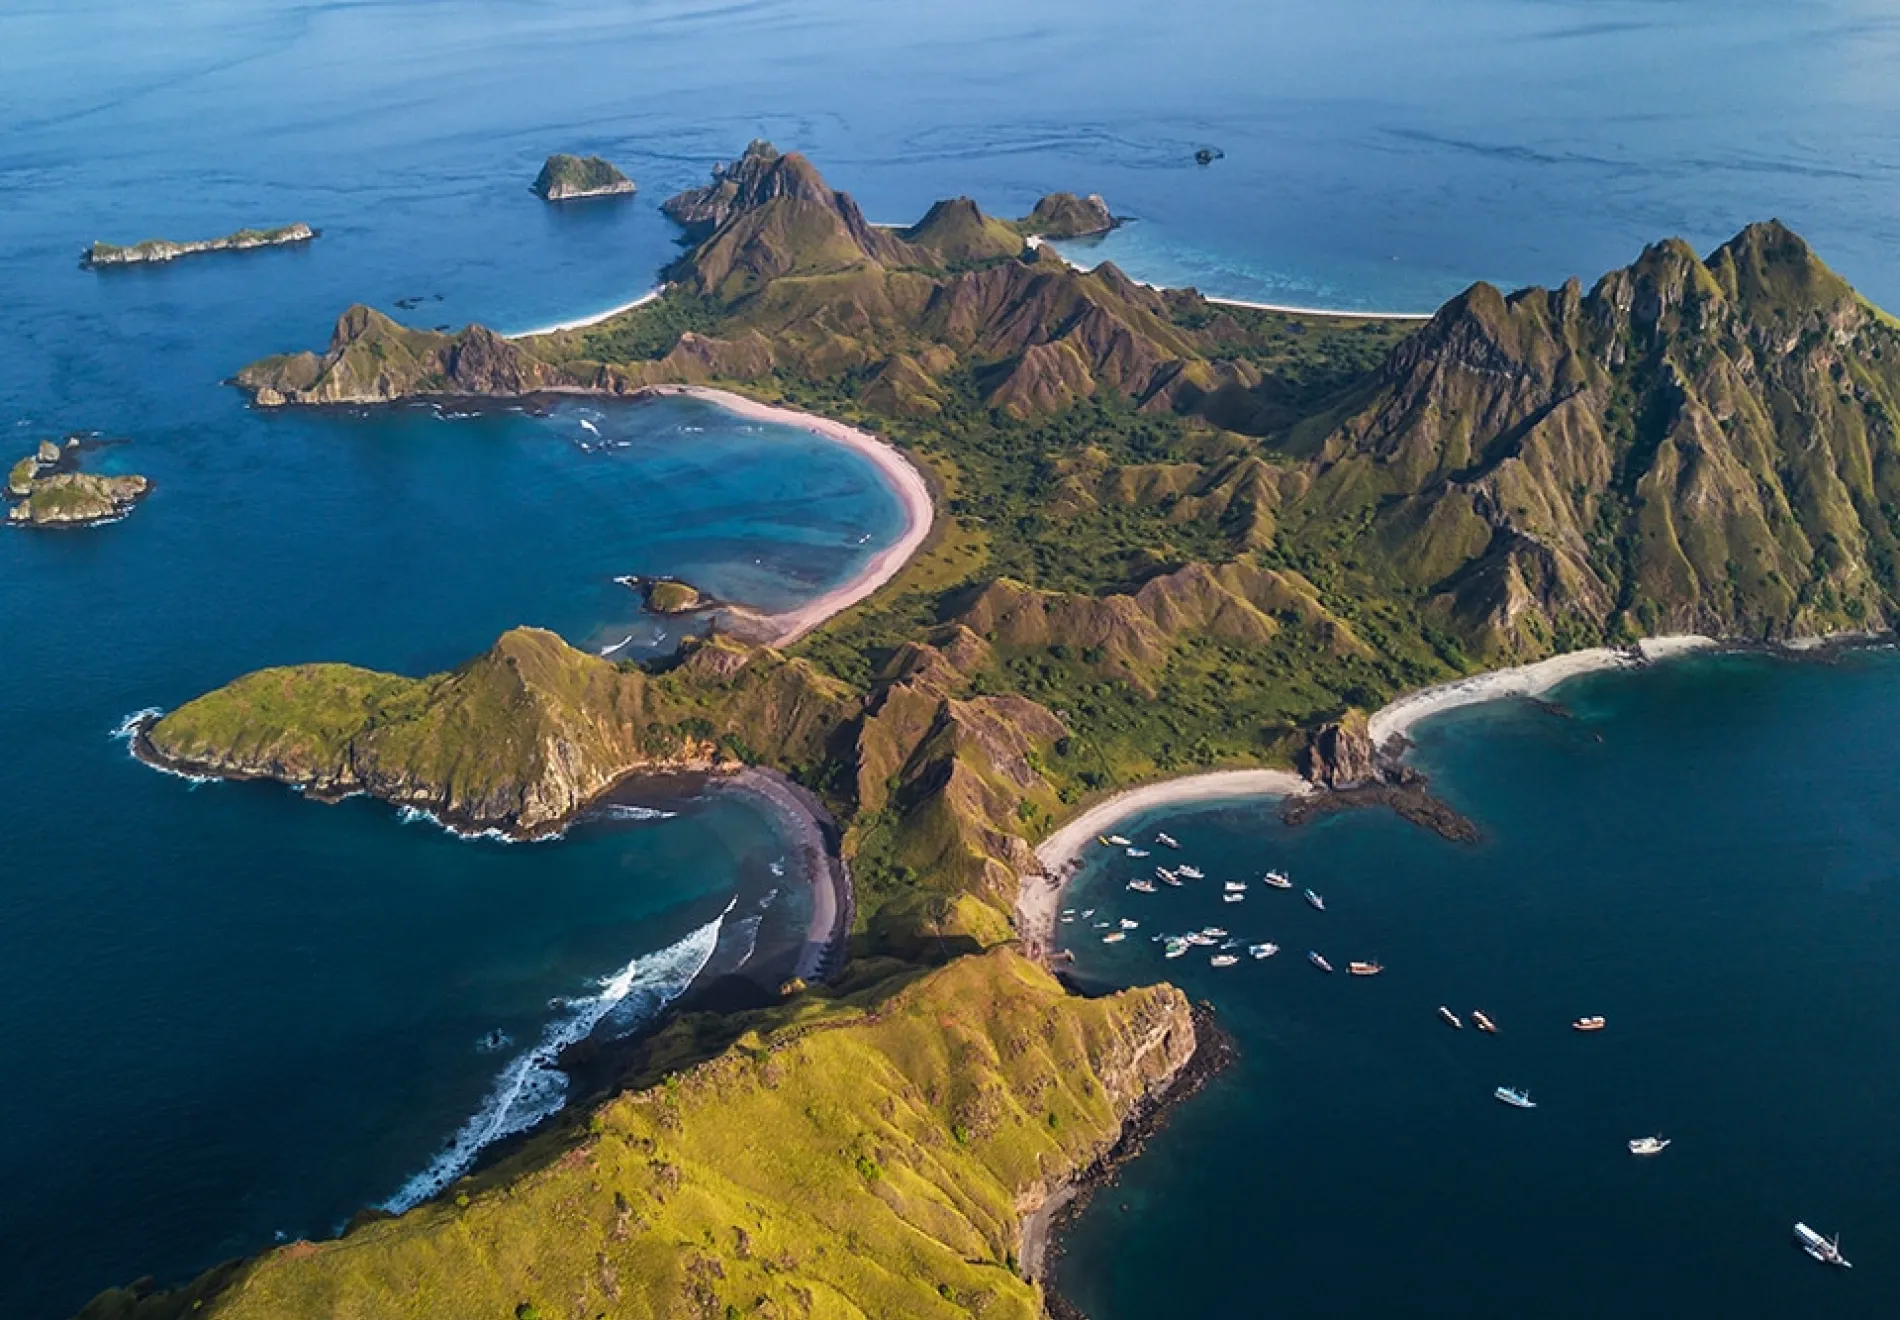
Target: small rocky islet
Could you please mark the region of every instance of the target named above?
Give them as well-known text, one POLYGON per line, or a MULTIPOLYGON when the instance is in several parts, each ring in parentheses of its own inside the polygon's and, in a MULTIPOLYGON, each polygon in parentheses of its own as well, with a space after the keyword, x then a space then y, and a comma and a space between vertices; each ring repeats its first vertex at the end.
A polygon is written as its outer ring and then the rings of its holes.
POLYGON ((74 435, 62 445, 49 440, 41 441, 35 452, 22 458, 9 469, 5 495, 14 502, 7 515, 8 525, 43 528, 67 528, 93 525, 122 518, 151 491, 151 481, 140 475, 107 476, 78 471, 82 440, 74 435))
POLYGON ((548 157, 532 186, 532 191, 546 201, 553 202, 633 194, 638 186, 615 166, 599 156, 578 157, 570 154, 557 153, 548 157))
POLYGON ((91 268, 164 263, 186 256, 215 252, 240 251, 305 243, 317 237, 320 233, 307 224, 299 222, 267 229, 244 228, 223 237, 206 240, 181 241, 150 239, 129 245, 118 245, 96 240, 82 255, 82 265, 91 268))

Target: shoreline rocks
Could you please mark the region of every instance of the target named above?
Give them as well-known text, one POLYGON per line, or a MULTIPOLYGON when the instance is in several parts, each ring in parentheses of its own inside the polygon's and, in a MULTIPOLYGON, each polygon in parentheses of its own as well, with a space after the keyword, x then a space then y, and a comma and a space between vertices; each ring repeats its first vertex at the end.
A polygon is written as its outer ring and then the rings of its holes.
POLYGON ((21 527, 66 528, 94 525, 119 519, 150 492, 152 482, 140 475, 104 476, 79 472, 78 463, 81 442, 78 437, 69 437, 63 447, 51 441, 41 441, 34 454, 22 458, 9 469, 5 494, 16 503, 7 511, 7 524, 21 527))
POLYGON ((239 251, 309 242, 320 233, 305 223, 300 222, 270 229, 241 229, 230 235, 215 239, 184 242, 152 238, 126 247, 96 240, 82 255, 82 265, 93 268, 167 262, 181 257, 219 251, 239 251))

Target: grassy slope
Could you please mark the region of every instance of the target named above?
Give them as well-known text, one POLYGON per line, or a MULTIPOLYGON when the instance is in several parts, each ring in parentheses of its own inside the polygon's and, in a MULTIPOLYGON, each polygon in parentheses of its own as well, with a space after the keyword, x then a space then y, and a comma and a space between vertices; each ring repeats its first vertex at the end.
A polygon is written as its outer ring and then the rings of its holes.
POLYGON ((95 1301, 86 1320, 170 1320, 172 1316, 406 1318, 539 1316, 1038 1316, 1038 1290, 1015 1275, 1020 1199, 1111 1145, 1138 1089, 1183 1062, 1193 1036, 1180 992, 1156 986, 1089 1001, 1069 996, 1046 973, 1009 953, 962 960, 893 992, 884 986, 840 1001, 809 998, 765 1016, 717 1060, 612 1099, 579 1131, 546 1137, 493 1176, 399 1219, 370 1222, 338 1242, 286 1246, 241 1269, 228 1289, 201 1310, 191 1292, 143 1303, 122 1292, 95 1301))

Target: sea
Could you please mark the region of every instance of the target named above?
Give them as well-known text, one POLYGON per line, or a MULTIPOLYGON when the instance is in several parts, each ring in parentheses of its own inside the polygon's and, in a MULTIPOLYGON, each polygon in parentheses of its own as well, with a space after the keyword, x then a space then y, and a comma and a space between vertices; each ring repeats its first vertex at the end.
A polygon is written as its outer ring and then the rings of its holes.
MULTIPOLYGON (((363 799, 321 807, 273 785, 194 784, 138 766, 116 732, 261 665, 334 659, 422 675, 459 664, 513 625, 541 626, 616 658, 661 654, 679 639, 616 578, 672 573, 726 598, 779 609, 842 583, 897 533, 901 511, 866 463, 799 431, 739 421, 705 404, 255 413, 225 381, 259 355, 322 345, 343 308, 366 301, 412 324, 526 330, 601 312, 647 292, 680 248, 656 204, 759 135, 808 153, 879 222, 905 222, 950 193, 1017 215, 1050 189, 1103 193, 1128 225, 1069 254, 1230 297, 1351 310, 1424 311, 1469 283, 1586 280, 1672 232, 1708 249, 1751 220, 1780 215, 1871 297, 1900 306, 1900 23, 1884 5, 1743 0, 1392 0, 881 6, 865 0, 276 0, 17 0, 0 9, 0 439, 85 436, 90 467, 151 476, 156 492, 123 524, 59 535, 0 531, 0 1059, 0 1313, 58 1318, 102 1288, 146 1275, 167 1282, 281 1239, 331 1234, 362 1206, 411 1204, 561 1100, 552 1054, 580 1035, 635 1032, 687 985, 795 938, 807 893, 779 825, 741 796, 662 789, 541 845, 462 839, 363 799), (301 219, 323 231, 306 246, 96 273, 77 263, 87 242, 202 237, 301 219), (551 208, 526 189, 554 150, 605 153, 640 183, 636 197, 551 208)), ((1421 756, 1488 841, 1457 850, 1368 814, 1282 839, 1259 812, 1209 819, 1209 856, 1278 855, 1339 882, 1339 910, 1393 967, 1378 983, 1317 985, 1297 959, 1183 977, 1226 1009, 1243 1056, 1124 1183, 1138 1217, 1101 1198, 1064 1257, 1064 1285, 1099 1314, 1153 1314, 1154 1291, 1222 1280, 1228 1302, 1287 1297, 1335 1314, 1386 1287, 1385 1304, 1459 1314, 1643 1308, 1620 1264, 1651 1259, 1656 1298, 1773 1297, 1790 1216, 1863 1240, 1862 1268, 1844 1280, 1789 1273, 1789 1306, 1891 1304, 1879 1281, 1879 1029, 1889 987, 1875 960, 1886 861, 1876 751, 1845 753, 1892 722, 1878 657, 1823 667, 1709 660, 1590 687, 1569 721, 1499 705, 1428 727, 1421 756), (1405 990, 1485 1000, 1507 1029, 1496 1040, 1438 1039, 1405 990), (1748 772, 1697 753, 1710 727, 1772 746, 1748 772), (1632 1170, 1617 1143, 1661 1124, 1680 1144, 1632 1170), (1548 1097, 1534 1113, 1494 1113, 1489 1088, 1512 1080, 1548 1097), (1611 1031, 1581 1043, 1560 1029, 1573 1010, 1612 1014, 1611 1031), (1462 1069, 1433 1088, 1413 1064, 1433 1049, 1462 1069), (1566 983, 1551 965, 1589 954, 1602 975, 1566 983), (1749 842, 1716 866, 1708 849, 1724 829, 1749 842)), ((1099 977, 1154 975, 1133 940, 1099 977)))

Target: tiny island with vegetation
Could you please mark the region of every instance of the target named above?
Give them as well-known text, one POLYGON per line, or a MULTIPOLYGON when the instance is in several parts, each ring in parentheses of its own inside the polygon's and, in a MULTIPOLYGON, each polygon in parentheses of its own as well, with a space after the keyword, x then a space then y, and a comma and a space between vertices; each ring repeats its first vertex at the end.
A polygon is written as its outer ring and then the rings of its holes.
POLYGON ((1044 1313, 1035 1225, 1192 1071, 1214 1036, 1171 986, 1090 998, 1066 992, 1011 922, 1037 839, 1113 790, 1199 769, 1296 766, 1329 790, 1378 775, 1364 713, 1416 687, 1581 647, 1676 631, 1768 640, 1889 625, 1900 599, 1900 324, 1861 298, 1779 222, 1753 224, 1706 256, 1668 239, 1586 288, 1469 289, 1420 322, 1267 312, 1137 283, 1109 264, 1079 271, 1038 240, 1112 225, 1101 201, 1056 194, 1016 221, 949 199, 907 229, 874 226, 803 157, 761 143, 665 208, 692 241, 657 299, 591 326, 521 339, 412 329, 360 305, 342 314, 328 347, 254 362, 236 378, 260 407, 389 403, 422 396, 638 395, 651 387, 710 384, 874 430, 929 476, 938 514, 927 541, 882 590, 782 648, 713 634, 653 663, 609 662, 537 630, 515 630, 457 669, 421 678, 309 663, 250 673, 143 726, 138 755, 189 773, 282 780, 323 799, 361 792, 522 837, 548 833, 634 771, 764 766, 793 778, 828 807, 857 902, 836 974, 743 1013, 675 1013, 603 1091, 432 1203, 326 1242, 288 1244, 167 1293, 119 1289, 93 1302, 87 1320, 273 1316, 816 1314, 1031 1317, 1044 1313))
POLYGON ((532 192, 551 202, 630 194, 636 191, 636 184, 613 165, 599 156, 580 157, 558 153, 548 157, 532 186, 532 192))
POLYGON ((150 492, 151 484, 143 475, 106 476, 81 472, 78 465, 83 442, 77 437, 69 437, 63 446, 52 441, 41 441, 36 450, 12 465, 7 476, 6 496, 14 502, 6 518, 10 525, 37 528, 58 528, 86 526, 119 519, 150 492))
POLYGON ((96 241, 82 254, 82 264, 91 267, 105 267, 168 262, 186 256, 217 252, 241 251, 305 243, 317 237, 320 232, 300 222, 268 229, 245 228, 223 237, 209 240, 179 241, 152 239, 125 246, 96 241))

